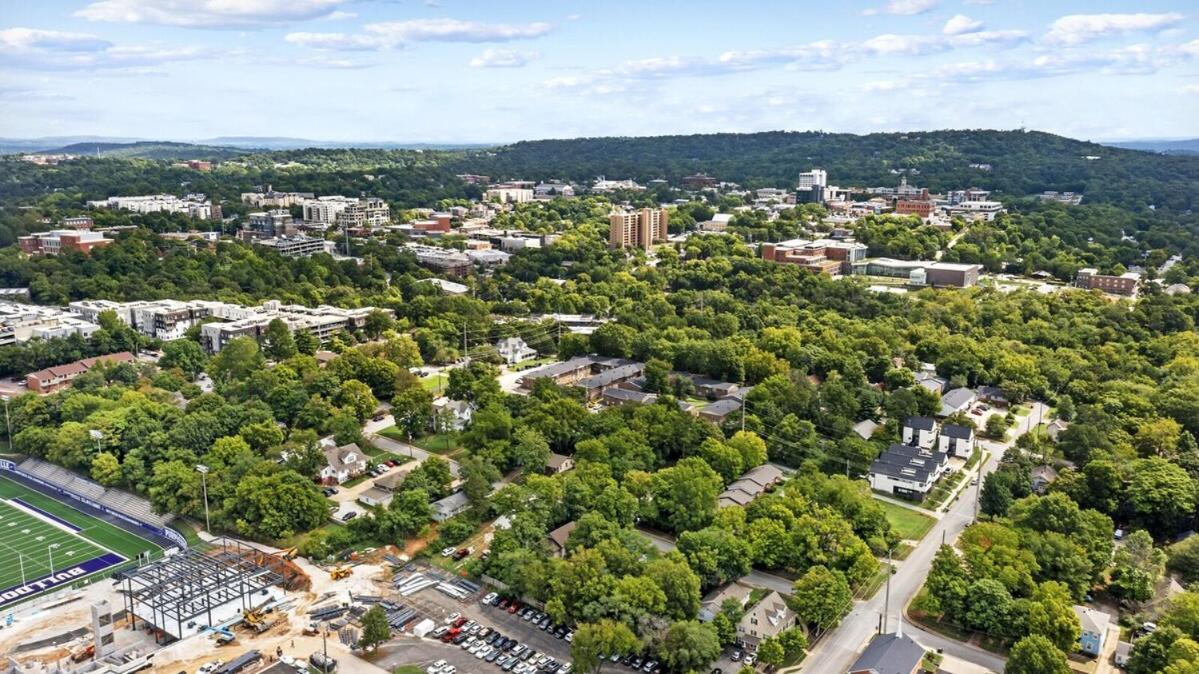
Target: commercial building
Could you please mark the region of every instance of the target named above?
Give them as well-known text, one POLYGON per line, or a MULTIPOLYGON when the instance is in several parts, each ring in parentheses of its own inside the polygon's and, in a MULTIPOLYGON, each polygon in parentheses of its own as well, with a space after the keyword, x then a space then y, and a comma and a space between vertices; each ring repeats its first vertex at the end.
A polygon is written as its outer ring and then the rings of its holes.
POLYGON ((484 200, 488 202, 496 202, 504 204, 515 203, 524 203, 531 202, 534 198, 534 190, 528 187, 520 186, 510 183, 500 184, 488 189, 484 194, 484 200))
POLYGON ((292 258, 309 257, 315 254, 326 252, 327 248, 325 239, 296 234, 289 236, 281 236, 256 240, 253 242, 257 245, 271 249, 283 256, 292 258))
POLYGON ((1132 296, 1136 294, 1140 281, 1140 275, 1135 272, 1127 272, 1118 276, 1112 275, 1099 274, 1096 268, 1085 268, 1078 271, 1075 282, 1076 287, 1087 289, 1096 289, 1109 293, 1132 296))
POLYGON ((134 356, 127 351, 107 355, 84 359, 63 365, 43 369, 26 375, 26 386, 28 390, 37 393, 49 393, 69 385, 76 378, 91 369, 98 363, 116 364, 134 361, 134 356))
POLYGON ((828 190, 827 179, 827 172, 821 169, 814 169, 807 172, 800 173, 796 195, 796 203, 823 203, 826 198, 826 194, 828 190))
POLYGON ((932 201, 910 200, 898 200, 895 204, 894 211, 896 215, 914 215, 924 220, 930 219, 934 209, 934 205, 932 201))
POLYGON ((968 200, 955 205, 945 207, 946 215, 959 215, 967 219, 991 221, 998 215, 1005 211, 1001 202, 984 200, 968 200))
POLYGON ((905 279, 911 286, 922 286, 966 288, 976 285, 982 269, 981 265, 923 261, 910 261, 885 258, 876 258, 852 263, 852 272, 856 275, 878 276, 905 279))
POLYGON ((132 196, 116 196, 103 200, 87 201, 90 208, 105 208, 125 210, 141 214, 157 212, 180 213, 200 220, 220 219, 220 210, 209 202, 203 194, 188 194, 181 198, 172 195, 160 194, 158 195, 132 196))
POLYGON ((89 231, 60 229, 18 237, 19 248, 24 252, 31 255, 57 255, 63 252, 72 251, 88 254, 94 249, 112 244, 112 240, 105 238, 102 233, 89 231))
POLYGON ((464 277, 472 270, 472 260, 464 253, 451 249, 408 243, 403 247, 416 256, 418 264, 434 271, 456 277, 464 277))
POLYGON ((685 176, 681 181, 684 189, 693 190, 701 190, 715 187, 717 183, 716 179, 701 172, 693 175, 685 176))
POLYGON ((852 272, 854 262, 864 261, 867 251, 867 246, 860 243, 827 239, 813 241, 795 240, 778 243, 764 243, 761 247, 762 259, 778 263, 793 264, 818 273, 833 275, 852 272))
POLYGON ((610 228, 609 245, 613 248, 637 247, 648 251, 654 243, 667 240, 668 234, 668 212, 664 209, 643 208, 632 212, 610 214, 610 228))

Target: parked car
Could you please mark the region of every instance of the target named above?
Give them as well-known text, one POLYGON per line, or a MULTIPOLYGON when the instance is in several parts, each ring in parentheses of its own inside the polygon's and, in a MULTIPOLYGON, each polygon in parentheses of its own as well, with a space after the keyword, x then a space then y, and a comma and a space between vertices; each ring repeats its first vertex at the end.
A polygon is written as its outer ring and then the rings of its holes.
POLYGON ((349 511, 342 515, 341 520, 347 522, 357 517, 359 512, 353 511, 349 511))
POLYGON ((493 599, 494 599, 498 596, 495 592, 491 592, 483 597, 481 603, 490 605, 493 599))
POLYGON ((743 656, 742 651, 738 650, 734 650, 730 656, 730 660, 733 662, 739 662, 743 656))

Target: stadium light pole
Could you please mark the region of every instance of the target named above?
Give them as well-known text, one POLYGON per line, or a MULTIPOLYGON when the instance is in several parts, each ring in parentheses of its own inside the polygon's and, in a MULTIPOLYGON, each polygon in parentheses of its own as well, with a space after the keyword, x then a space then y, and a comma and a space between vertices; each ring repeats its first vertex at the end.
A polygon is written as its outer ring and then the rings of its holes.
POLYGON ((27 584, 23 562, 23 557, 22 553, 18 552, 18 556, 21 575, 22 582, 22 586, 25 586, 27 584))
POLYGON ((54 548, 60 547, 60 543, 53 543, 48 545, 48 553, 49 559, 50 571, 51 577, 54 573, 54 569, 52 552, 54 548))
POLYGON ((6 394, 1 397, 4 403, 6 426, 7 431, 6 434, 9 453, 12 453, 13 449, 12 438, 12 428, 9 408, 10 396, 6 394))
POLYGON ((203 464, 196 464, 195 469, 202 475, 202 484, 205 513, 205 528, 208 533, 211 534, 209 515, 208 500, 206 486, 206 476, 210 470, 209 467, 203 464))
POLYGON ((105 435, 101 431, 93 429, 88 431, 90 436, 94 441, 95 439, 98 455, 102 450, 101 445, 101 441, 105 435))

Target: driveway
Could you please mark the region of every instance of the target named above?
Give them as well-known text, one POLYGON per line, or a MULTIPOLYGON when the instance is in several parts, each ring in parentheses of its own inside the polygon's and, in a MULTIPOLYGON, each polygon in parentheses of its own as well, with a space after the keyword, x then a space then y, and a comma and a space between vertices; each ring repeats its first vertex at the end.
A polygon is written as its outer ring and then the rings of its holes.
MULTIPOLYGON (((411 465, 414 467, 428 458, 436 455, 409 444, 401 442, 376 434, 371 434, 366 438, 369 442, 380 449, 402 456, 412 457, 416 461, 411 465)), ((446 457, 441 457, 449 463, 451 472, 455 477, 459 476, 460 465, 455 461, 446 457)))

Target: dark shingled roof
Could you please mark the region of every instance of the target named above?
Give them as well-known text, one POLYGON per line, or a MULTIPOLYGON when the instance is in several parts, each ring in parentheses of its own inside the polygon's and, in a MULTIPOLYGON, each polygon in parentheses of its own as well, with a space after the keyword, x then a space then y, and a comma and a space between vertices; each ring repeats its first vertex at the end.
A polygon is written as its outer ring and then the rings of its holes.
POLYGON ((933 431, 935 428, 935 420, 931 417, 921 416, 919 417, 910 417, 904 420, 904 426, 925 431, 933 431))
POLYGON ((849 672, 870 672, 874 674, 910 674, 924 656, 925 650, 910 637, 888 634, 875 636, 865 650, 850 668, 849 672))
POLYGON ((974 434, 974 428, 969 426, 950 424, 945 424, 942 428, 942 434, 957 439, 970 439, 974 434))

